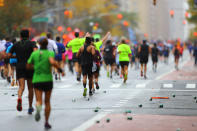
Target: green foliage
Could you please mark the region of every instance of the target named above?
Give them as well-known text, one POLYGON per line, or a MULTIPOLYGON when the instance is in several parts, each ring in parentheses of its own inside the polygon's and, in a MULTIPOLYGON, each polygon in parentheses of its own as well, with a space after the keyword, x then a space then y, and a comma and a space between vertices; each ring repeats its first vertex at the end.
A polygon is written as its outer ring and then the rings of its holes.
POLYGON ((189 8, 189 10, 188 10, 191 15, 190 19, 189 17, 188 20, 190 23, 195 25, 195 28, 191 30, 190 37, 190 39, 195 39, 197 38, 193 36, 193 32, 197 32, 197 5, 194 4, 194 0, 188 0, 189 8))
POLYGON ((1 37, 5 37, 7 35, 11 36, 15 35, 18 30, 22 27, 28 25, 29 22, 28 22, 31 17, 31 11, 27 5, 27 1, 25 0, 5 0, 4 6, 2 7, 0 7, 0 20, 0 35, 1 37))
POLYGON ((127 36, 128 34, 127 29, 124 25, 123 27, 123 21, 125 20, 129 22, 129 24, 132 28, 136 28, 137 26, 137 14, 135 13, 120 12, 118 9, 117 4, 116 6, 113 2, 113 0, 70 0, 72 1, 66 3, 65 5, 67 9, 72 11, 73 13, 73 18, 69 20, 68 26, 77 27, 78 27, 83 30, 90 32, 92 32, 92 27, 88 24, 91 22, 100 24, 99 25, 99 27, 97 27, 102 29, 104 34, 109 31, 115 36, 123 36, 121 35, 127 36), (123 15, 123 17, 122 19, 118 19, 117 16, 119 13, 123 15))

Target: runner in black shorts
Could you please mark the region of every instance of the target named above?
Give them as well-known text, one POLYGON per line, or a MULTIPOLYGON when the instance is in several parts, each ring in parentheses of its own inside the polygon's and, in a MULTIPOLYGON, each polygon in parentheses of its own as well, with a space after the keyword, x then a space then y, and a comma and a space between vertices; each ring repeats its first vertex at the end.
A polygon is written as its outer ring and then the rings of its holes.
POLYGON ((26 67, 27 61, 33 51, 36 50, 36 46, 35 42, 31 42, 29 39, 29 32, 27 29, 23 29, 20 33, 21 37, 22 40, 13 45, 13 46, 8 54, 8 56, 9 58, 14 57, 13 54, 14 53, 16 53, 17 62, 16 67, 16 72, 17 78, 19 82, 18 98, 17 103, 17 109, 18 111, 22 111, 22 98, 23 92, 25 88, 25 80, 27 80, 27 82, 29 94, 28 99, 29 97, 29 106, 28 113, 31 114, 32 114, 33 110, 32 104, 33 100, 33 86, 32 84, 33 70, 27 70, 26 67))
POLYGON ((154 43, 154 46, 151 50, 152 59, 153 65, 153 71, 156 72, 158 59, 159 51, 157 47, 157 45, 158 44, 154 43))
POLYGON ((114 69, 115 65, 115 49, 114 51, 115 47, 112 45, 112 41, 111 40, 107 40, 106 45, 104 49, 104 60, 107 67, 107 77, 111 76, 109 77, 112 78, 112 73, 114 69), (109 70, 109 65, 111 68, 110 73, 109 70))
POLYGON ((88 76, 89 82, 89 94, 90 96, 93 95, 92 89, 93 79, 92 67, 93 65, 93 57, 95 54, 95 47, 92 45, 93 39, 92 37, 86 37, 85 43, 84 46, 81 47, 77 55, 77 57, 80 57, 82 69, 83 79, 83 83, 84 89, 83 96, 86 96, 87 95, 86 80, 88 76))
POLYGON ((139 47, 139 53, 141 68, 141 77, 145 76, 143 77, 146 79, 147 78, 146 74, 147 70, 147 66, 148 60, 150 49, 146 42, 146 40, 143 40, 143 44, 139 47), (144 68, 144 72, 143 74, 143 70, 144 68))

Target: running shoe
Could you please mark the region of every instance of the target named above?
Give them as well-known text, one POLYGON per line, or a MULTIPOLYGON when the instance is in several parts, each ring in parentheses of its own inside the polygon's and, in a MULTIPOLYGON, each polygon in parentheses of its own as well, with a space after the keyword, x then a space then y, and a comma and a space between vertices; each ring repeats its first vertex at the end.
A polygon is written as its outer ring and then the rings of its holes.
POLYGON ((47 122, 45 124, 45 129, 51 129, 52 128, 50 124, 47 122))
POLYGON ((20 98, 18 98, 17 103, 17 109, 18 111, 22 111, 22 99, 20 98))
POLYGON ((95 89, 93 87, 92 92, 95 93, 95 89))
POLYGON ((98 83, 95 83, 97 91, 99 88, 99 87, 98 83))
POLYGON ((87 94, 87 88, 84 88, 83 96, 85 97, 87 94))
POLYGON ((33 111, 34 113, 34 108, 32 107, 31 106, 28 110, 28 114, 31 115, 32 113, 33 111))
POLYGON ((147 77, 148 76, 144 75, 144 78, 147 79, 147 77))
POLYGON ((91 95, 92 97, 93 93, 90 89, 89 94, 90 97, 91 95))
POLYGON ((11 77, 7 77, 7 82, 10 83, 11 83, 11 77))
POLYGON ((120 77, 121 78, 124 76, 121 74, 120 77))
POLYGON ((58 80, 57 74, 55 74, 55 80, 58 80))
POLYGON ((77 76, 77 81, 80 82, 81 81, 81 77, 79 76, 77 76))
POLYGON ((110 79, 112 79, 112 75, 110 75, 110 79))
POLYGON ((35 119, 37 121, 39 121, 41 117, 40 114, 42 107, 43 106, 36 106, 36 110, 35 119))

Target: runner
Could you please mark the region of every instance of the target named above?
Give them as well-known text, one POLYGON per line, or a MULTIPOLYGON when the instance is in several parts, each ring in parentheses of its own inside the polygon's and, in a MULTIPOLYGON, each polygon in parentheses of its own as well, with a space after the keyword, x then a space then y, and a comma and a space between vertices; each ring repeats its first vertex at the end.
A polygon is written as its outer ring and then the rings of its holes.
MULTIPOLYGON (((99 89, 98 79, 100 70, 101 57, 100 52, 96 49, 95 50, 95 54, 93 60, 93 65, 92 69, 93 75, 93 83, 92 84, 93 92, 95 92, 94 86, 94 82, 97 90, 99 89)), ((96 44, 92 44, 95 48, 96 48, 95 45, 96 44)))
POLYGON ((54 60, 54 56, 55 56, 54 52, 52 51, 47 50, 48 41, 47 38, 41 38, 39 41, 40 46, 40 50, 33 52, 28 60, 27 68, 30 69, 34 69, 33 79, 32 83, 33 82, 36 98, 36 109, 35 120, 38 121, 41 119, 40 113, 42 109, 42 98, 43 92, 45 95, 45 100, 44 98, 45 104, 45 125, 44 125, 46 129, 50 129, 51 127, 51 126, 48 121, 51 109, 50 101, 53 85, 53 80, 51 70, 51 66, 53 66, 58 69, 58 72, 62 73, 63 76, 64 74, 64 73, 59 64, 54 60))
POLYGON ((21 40, 15 44, 13 46, 10 51, 10 53, 8 53, 8 58, 15 57, 17 58, 16 71, 17 78, 19 82, 18 98, 17 103, 17 109, 18 111, 22 111, 22 97, 25 87, 25 80, 27 80, 28 90, 29 106, 28 113, 31 114, 34 110, 32 106, 33 98, 33 86, 32 84, 33 70, 26 70, 26 64, 29 57, 34 50, 36 50, 36 46, 35 43, 30 41, 29 38, 29 32, 27 29, 23 29, 20 33, 21 37, 21 40), (16 53, 16 56, 13 56, 14 53, 16 53))
POLYGON ((158 59, 159 51, 157 47, 157 45, 158 44, 154 43, 154 47, 152 47, 151 51, 153 66, 153 71, 156 72, 158 59))
POLYGON ((173 52, 175 59, 175 69, 178 70, 179 69, 178 66, 179 62, 180 52, 177 45, 176 44, 173 50, 173 52))
MULTIPOLYGON (((4 76, 7 78, 7 82, 10 83, 11 81, 11 77, 8 75, 10 71, 10 64, 9 63, 10 59, 9 58, 5 58, 4 61, 4 76)), ((10 43, 10 39, 8 36, 6 39, 5 49, 5 53, 7 51, 8 47, 12 45, 11 41, 10 43)))
POLYGON ((131 48, 131 53, 132 51, 131 58, 131 63, 130 61, 131 65, 130 67, 132 68, 135 63, 135 52, 134 45, 132 45, 131 48))
POLYGON ((96 47, 96 51, 97 49, 100 53, 100 49, 103 44, 108 38, 111 34, 110 32, 106 32, 108 33, 101 39, 103 40, 99 40, 99 38, 97 38, 95 39, 95 43, 94 43, 96 47))
POLYGON ((141 77, 145 76, 144 77, 146 80, 147 78, 146 74, 147 70, 147 66, 148 60, 150 49, 148 45, 147 46, 147 41, 145 40, 143 40, 143 44, 140 46, 138 52, 139 50, 139 55, 141 67, 141 77), (144 73, 143 71, 144 69, 144 73))
POLYGON ((58 48, 55 41, 52 39, 52 34, 48 32, 47 35, 48 40, 48 44, 47 49, 50 51, 54 51, 57 55, 58 51, 58 48))
POLYGON ((113 78, 112 77, 112 73, 114 69, 115 63, 115 52, 113 44, 112 46, 112 41, 111 40, 107 40, 104 50, 104 60, 107 67, 107 77, 113 78), (110 72, 109 73, 109 68, 111 68, 110 72))
POLYGON ((0 43, 0 66, 1 76, 4 80, 5 79, 4 74, 4 59, 6 56, 5 50, 6 50, 5 46, 6 40, 4 43, 4 40, 1 40, 0 43))
POLYGON ((197 66, 197 43, 195 43, 194 46, 193 51, 193 55, 195 60, 194 64, 195 62, 195 66, 197 66))
MULTIPOLYGON (((14 76, 16 66, 17 60, 16 58, 10 58, 9 62, 10 64, 9 69, 10 67, 9 71, 10 69, 9 73, 9 77, 12 78, 11 86, 17 85, 17 82, 15 78, 15 74, 14 76)), ((13 44, 12 45, 9 46, 6 51, 7 54, 11 52, 10 51, 13 46, 13 45, 14 44, 16 43, 16 39, 13 39, 12 42, 13 44)), ((13 53, 14 56, 17 54, 13 53)))
POLYGON ((119 62, 121 66, 121 73, 124 77, 124 81, 122 82, 126 83, 128 76, 128 67, 131 55, 131 50, 129 45, 127 45, 125 40, 124 37, 121 41, 121 42, 118 46, 118 50, 117 48, 119 55, 119 62))
POLYGON ((68 48, 65 53, 65 57, 66 55, 68 59, 68 63, 69 71, 73 74, 74 73, 73 70, 73 65, 72 56, 73 56, 71 48, 68 48))
POLYGON ((77 77, 77 81, 79 81, 80 83, 81 79, 81 67, 80 63, 81 64, 79 59, 81 58, 77 58, 76 55, 80 48, 84 45, 85 39, 86 38, 79 38, 79 32, 75 32, 75 36, 76 38, 70 41, 67 45, 67 47, 72 49, 73 56, 72 58, 74 65, 77 77))
MULTIPOLYGON (((56 38, 56 44, 58 48, 58 52, 55 56, 55 60, 58 62, 58 66, 59 64, 61 68, 64 69, 64 68, 63 64, 64 66, 62 58, 62 54, 65 53, 65 49, 64 45, 60 42, 61 38, 59 36, 57 37, 56 38)), ((55 73, 55 77, 56 81, 58 78, 60 81, 60 73, 56 70, 55 69, 56 75, 55 73), (58 77, 57 75, 58 72, 58 77)))
POLYGON ((169 47, 168 46, 164 46, 163 54, 164 56, 164 63, 168 64, 169 53, 170 51, 169 52, 169 47))
POLYGON ((138 51, 139 47, 139 43, 135 45, 134 48, 135 52, 134 50, 135 56, 135 68, 136 70, 139 69, 139 52, 138 51))
POLYGON ((93 77, 92 69, 93 63, 93 57, 95 54, 95 47, 92 45, 90 44, 94 44, 91 42, 93 42, 93 38, 91 37, 86 37, 84 46, 82 46, 77 54, 77 57, 81 57, 82 75, 83 73, 83 83, 84 89, 83 96, 85 97, 87 94, 87 87, 86 89, 87 78, 88 76, 89 82, 89 96, 93 95, 92 91, 93 77))

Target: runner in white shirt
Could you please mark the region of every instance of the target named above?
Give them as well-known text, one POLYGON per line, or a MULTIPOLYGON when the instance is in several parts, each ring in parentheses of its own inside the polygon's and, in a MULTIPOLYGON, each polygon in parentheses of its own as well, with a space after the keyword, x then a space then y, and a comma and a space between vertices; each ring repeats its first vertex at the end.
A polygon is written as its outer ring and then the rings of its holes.
POLYGON ((55 41, 51 39, 53 38, 52 37, 51 33, 47 33, 48 43, 47 49, 50 51, 54 51, 57 55, 58 52, 58 49, 55 41))

